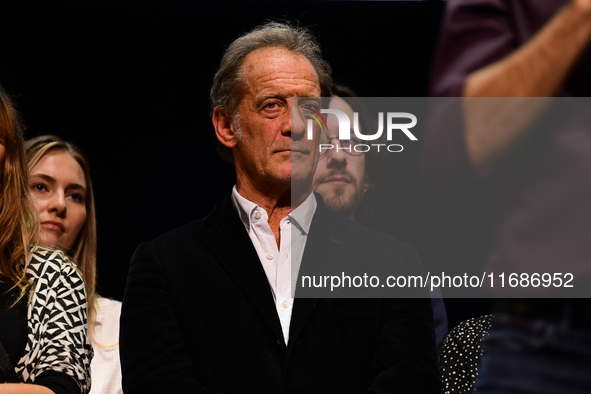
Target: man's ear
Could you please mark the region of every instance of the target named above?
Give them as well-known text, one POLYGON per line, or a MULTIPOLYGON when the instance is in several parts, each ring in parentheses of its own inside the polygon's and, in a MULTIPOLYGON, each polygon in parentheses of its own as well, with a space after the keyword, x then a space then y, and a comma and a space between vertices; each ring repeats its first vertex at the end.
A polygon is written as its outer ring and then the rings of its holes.
POLYGON ((212 121, 216 134, 217 139, 225 146, 228 148, 233 148, 237 143, 234 126, 228 113, 226 108, 218 106, 213 111, 212 117, 212 121))
POLYGON ((369 188, 371 184, 371 180, 368 174, 366 173, 364 176, 364 181, 363 185, 364 191, 365 193, 369 188))

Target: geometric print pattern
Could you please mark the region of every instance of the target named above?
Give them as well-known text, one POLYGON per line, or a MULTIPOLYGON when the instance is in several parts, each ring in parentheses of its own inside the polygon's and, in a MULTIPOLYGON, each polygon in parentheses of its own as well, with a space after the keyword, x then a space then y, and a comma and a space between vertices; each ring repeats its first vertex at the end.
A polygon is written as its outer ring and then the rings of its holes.
POLYGON ((61 372, 73 378, 78 384, 83 394, 88 393, 90 386, 90 364, 92 357, 92 349, 87 333, 87 302, 83 279, 73 264, 61 251, 36 246, 31 249, 31 259, 28 265, 27 272, 33 283, 33 291, 29 299, 27 316, 28 320, 28 336, 24 354, 15 368, 19 381, 32 384, 42 372, 52 371, 61 372))

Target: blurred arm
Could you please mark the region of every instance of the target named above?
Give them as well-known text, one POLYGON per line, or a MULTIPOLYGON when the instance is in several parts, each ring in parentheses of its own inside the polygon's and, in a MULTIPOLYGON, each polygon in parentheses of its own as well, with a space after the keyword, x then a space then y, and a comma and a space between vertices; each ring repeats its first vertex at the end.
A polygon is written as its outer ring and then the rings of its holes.
MULTIPOLYGON (((504 58, 471 73, 467 77, 463 92, 463 97, 549 97, 557 95, 564 83, 569 73, 591 38, 591 0, 573 0, 559 11, 531 40, 504 58)), ((482 105, 488 108, 478 108, 478 100, 471 100, 466 110, 466 147, 469 161, 477 172, 489 166, 517 143, 527 137, 528 123, 546 107, 544 101, 523 101, 524 107, 514 104, 519 101, 508 101, 505 108, 491 110, 490 105, 482 105)))

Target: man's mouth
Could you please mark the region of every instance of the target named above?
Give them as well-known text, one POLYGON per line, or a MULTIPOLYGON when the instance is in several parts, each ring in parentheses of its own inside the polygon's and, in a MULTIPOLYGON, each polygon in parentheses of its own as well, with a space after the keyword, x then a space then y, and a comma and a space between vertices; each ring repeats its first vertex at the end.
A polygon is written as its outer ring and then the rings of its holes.
POLYGON ((331 176, 333 177, 329 177, 324 181, 321 183, 325 183, 335 185, 343 185, 352 183, 350 178, 346 176, 331 176))
POLYGON ((309 150, 296 148, 288 148, 284 149, 281 149, 276 151, 275 153, 282 153, 286 152, 291 153, 305 154, 309 154, 310 152, 309 150))

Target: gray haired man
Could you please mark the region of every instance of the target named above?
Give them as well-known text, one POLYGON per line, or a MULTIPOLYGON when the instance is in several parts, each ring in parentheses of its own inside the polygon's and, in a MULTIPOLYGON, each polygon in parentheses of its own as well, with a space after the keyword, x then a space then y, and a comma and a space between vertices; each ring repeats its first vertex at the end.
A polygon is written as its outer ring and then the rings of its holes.
POLYGON ((438 374, 429 299, 356 299, 294 298, 292 294, 292 266, 318 263, 338 265, 350 249, 374 259, 379 251, 386 251, 393 264, 414 267, 419 263, 411 248, 347 220, 332 212, 312 191, 312 180, 318 158, 319 133, 308 141, 303 123, 292 120, 292 107, 297 105, 318 106, 321 97, 330 95, 330 70, 312 36, 307 31, 273 23, 262 26, 234 41, 226 51, 212 88, 213 124, 222 151, 232 159, 236 172, 236 187, 209 215, 140 245, 132 259, 123 304, 121 322, 121 354, 124 392, 129 393, 345 393, 380 392, 437 393, 438 374))

